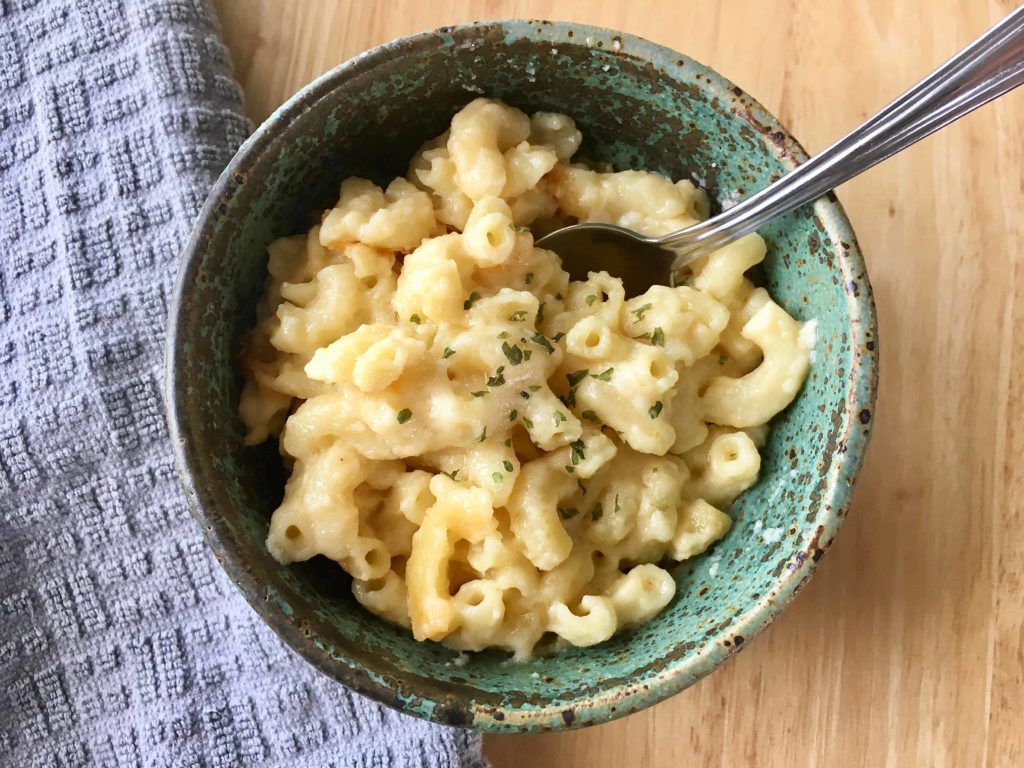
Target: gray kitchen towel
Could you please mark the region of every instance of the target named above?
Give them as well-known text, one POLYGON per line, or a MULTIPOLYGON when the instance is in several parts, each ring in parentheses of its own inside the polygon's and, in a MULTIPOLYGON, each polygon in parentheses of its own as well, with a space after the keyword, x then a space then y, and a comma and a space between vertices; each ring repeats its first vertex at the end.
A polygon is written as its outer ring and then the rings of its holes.
POLYGON ((159 383, 166 307, 178 254, 209 186, 250 129, 207 0, 0 0, 0 765, 26 766, 484 766, 478 736, 408 718, 348 692, 293 655, 251 612, 208 553, 179 493, 163 418, 159 383))

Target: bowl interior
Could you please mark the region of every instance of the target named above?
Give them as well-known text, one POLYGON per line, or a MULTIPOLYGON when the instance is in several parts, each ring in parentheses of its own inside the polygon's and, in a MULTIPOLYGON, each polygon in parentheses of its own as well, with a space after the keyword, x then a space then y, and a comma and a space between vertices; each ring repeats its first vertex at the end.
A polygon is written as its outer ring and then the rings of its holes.
POLYGON ((444 131, 455 110, 482 93, 527 111, 548 110, 571 114, 586 139, 581 155, 625 168, 647 169, 700 182, 720 205, 761 187, 792 167, 803 152, 759 106, 707 68, 666 49, 621 34, 575 25, 505 21, 449 29, 405 39, 362 56, 312 84, 276 113, 243 148, 214 190, 186 253, 170 340, 169 394, 179 456, 187 469, 189 497, 218 556, 248 599, 294 648, 343 682, 389 704, 432 719, 495 730, 569 727, 609 719, 645 706, 699 679, 765 624, 801 585, 837 529, 866 439, 874 388, 874 317, 864 267, 838 203, 824 200, 780 218, 762 230, 770 251, 758 279, 797 319, 817 319, 816 358, 808 381, 795 403, 774 421, 760 480, 731 509, 736 525, 711 552, 678 568, 678 596, 655 620, 598 646, 521 664, 504 663, 504 654, 484 653, 460 665, 454 653, 435 643, 420 643, 357 606, 341 568, 323 560, 286 568, 274 562, 263 546, 271 513, 282 496, 284 474, 274 446, 245 449, 236 412, 241 379, 237 360, 241 335, 252 326, 266 270, 266 245, 276 237, 307 230, 311 213, 335 201, 341 179, 358 174, 383 183, 403 173, 419 143, 444 131))

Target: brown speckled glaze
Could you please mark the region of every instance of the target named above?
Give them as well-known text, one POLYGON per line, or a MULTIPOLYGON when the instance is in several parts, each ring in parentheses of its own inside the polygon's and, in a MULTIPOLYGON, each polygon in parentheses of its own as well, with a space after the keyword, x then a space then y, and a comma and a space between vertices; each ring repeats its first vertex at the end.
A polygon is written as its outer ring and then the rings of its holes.
POLYGON ((188 500, 216 555, 245 597, 287 643, 328 675, 386 704, 435 721, 495 731, 540 731, 584 726, 630 714, 694 683, 750 641, 801 588, 839 529, 870 432, 876 384, 877 348, 875 315, 864 265, 843 210, 831 195, 774 221, 762 230, 770 253, 756 277, 798 319, 818 319, 817 355, 807 382, 794 404, 774 421, 759 483, 735 504, 733 530, 707 554, 677 568, 678 596, 655 620, 598 646, 514 665, 497 653, 476 654, 464 667, 453 663, 456 654, 435 643, 416 643, 404 632, 373 617, 353 602, 345 573, 328 561, 282 568, 263 547, 270 515, 282 495, 284 471, 272 445, 246 450, 236 412, 241 379, 237 363, 240 335, 254 323, 255 304, 266 270, 265 246, 276 237, 305 230, 310 212, 334 201, 340 180, 356 173, 384 182, 401 173, 420 142, 443 131, 457 108, 483 93, 529 111, 546 109, 572 114, 587 139, 581 153, 621 168, 643 168, 698 181, 719 204, 761 188, 806 157, 799 145, 759 104, 712 71, 680 54, 622 33, 577 25, 509 20, 449 28, 396 41, 346 63, 303 89, 271 117, 240 150, 211 193, 183 257, 169 333, 166 382, 169 419, 188 500))

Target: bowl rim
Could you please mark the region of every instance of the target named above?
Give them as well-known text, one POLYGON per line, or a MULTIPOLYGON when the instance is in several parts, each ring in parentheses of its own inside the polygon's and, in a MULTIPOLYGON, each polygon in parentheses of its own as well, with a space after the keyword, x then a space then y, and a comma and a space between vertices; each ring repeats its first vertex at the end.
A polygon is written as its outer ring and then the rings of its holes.
POLYGON ((623 681, 565 707, 547 704, 531 709, 474 705, 472 699, 453 703, 431 698, 430 692, 405 688, 401 697, 386 677, 303 637, 299 622, 286 616, 268 597, 268 589, 254 578, 235 556, 233 542, 218 525, 213 501, 198 483, 184 383, 178 378, 187 294, 196 277, 206 242, 217 229, 216 208, 237 177, 269 147, 289 118, 312 108, 346 81, 371 69, 391 57, 396 48, 410 51, 436 43, 437 36, 498 28, 505 34, 570 45, 600 41, 631 56, 662 66, 680 62, 702 73, 701 90, 721 103, 720 111, 732 111, 769 139, 765 146, 790 171, 808 155, 777 118, 744 91, 706 65, 672 49, 625 32, 584 24, 523 19, 502 19, 447 26, 402 37, 371 48, 317 77, 286 100, 244 141, 210 190, 182 251, 168 313, 163 382, 167 422, 178 473, 188 506, 218 562, 257 614, 297 653, 334 680, 383 704, 438 723, 468 726, 488 733, 563 730, 609 721, 658 703, 697 682, 738 651, 780 614, 806 583, 837 532, 850 505, 853 482, 863 463, 874 413, 878 375, 877 319, 870 283, 859 246, 845 212, 832 192, 810 204, 836 249, 842 245, 842 259, 836 258, 844 280, 855 281, 852 289, 844 290, 849 318, 850 370, 846 372, 847 396, 838 432, 847 449, 832 464, 819 505, 818 528, 803 557, 775 579, 772 589, 690 653, 668 662, 651 679, 623 681))

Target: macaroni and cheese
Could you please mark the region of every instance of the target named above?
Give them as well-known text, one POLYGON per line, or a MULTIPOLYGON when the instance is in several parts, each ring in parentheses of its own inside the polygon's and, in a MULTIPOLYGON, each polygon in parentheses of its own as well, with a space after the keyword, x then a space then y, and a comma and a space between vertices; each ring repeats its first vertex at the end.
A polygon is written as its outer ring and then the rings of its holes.
POLYGON ((353 595, 371 612, 410 629, 418 640, 437 640, 462 651, 498 647, 528 659, 544 637, 587 647, 654 616, 672 599, 677 585, 665 565, 696 556, 722 537, 732 525, 725 508, 757 479, 767 422, 794 398, 809 368, 809 351, 800 324, 743 275, 766 255, 763 239, 752 234, 692 264, 682 284, 626 299, 621 280, 600 271, 572 282, 554 253, 535 247, 530 226, 551 227, 574 220, 613 222, 651 235, 682 228, 708 215, 707 197, 693 184, 639 171, 603 172, 570 161, 582 138, 569 116, 548 113, 526 114, 496 101, 478 98, 454 116, 449 131, 420 148, 404 177, 383 188, 358 177, 343 182, 338 202, 308 233, 271 243, 266 291, 243 356, 247 379, 239 407, 250 445, 277 435, 291 473, 282 502, 273 515, 266 546, 282 564, 325 554, 351 574, 353 595))

